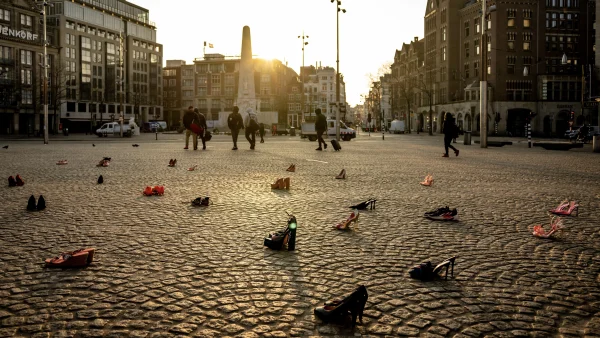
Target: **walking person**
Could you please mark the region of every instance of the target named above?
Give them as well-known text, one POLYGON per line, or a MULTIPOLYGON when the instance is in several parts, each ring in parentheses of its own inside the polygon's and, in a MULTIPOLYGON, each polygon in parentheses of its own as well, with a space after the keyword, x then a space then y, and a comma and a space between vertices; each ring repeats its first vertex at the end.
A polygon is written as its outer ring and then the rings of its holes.
POLYGON ((233 111, 228 117, 228 126, 230 129, 232 134, 233 146, 232 150, 237 150, 237 141, 240 129, 244 129, 243 121, 242 117, 239 113, 239 108, 236 106, 233 107, 233 111))
POLYGON ((198 130, 198 134, 202 142, 203 148, 201 149, 206 150, 206 145, 205 134, 207 130, 207 125, 205 115, 199 112, 198 108, 195 108, 194 111, 198 119, 198 125, 200 128, 200 130, 198 130))
POLYGON ((190 136, 194 137, 193 138, 193 149, 197 151, 197 146, 198 140, 197 142, 198 135, 196 132, 195 127, 198 127, 199 119, 198 115, 194 111, 193 106, 189 106, 186 112, 183 117, 183 124, 186 129, 185 145, 184 149, 188 150, 190 136))
POLYGON ((325 116, 321 113, 321 109, 316 107, 315 112, 316 116, 315 127, 315 131, 316 131, 319 144, 318 148, 316 150, 318 151, 322 151, 321 143, 323 143, 324 147, 324 149, 327 149, 327 145, 325 141, 323 139, 323 134, 326 132, 327 128, 327 121, 325 116))
POLYGON ((458 127, 456 126, 454 118, 451 113, 447 112, 445 118, 443 126, 444 140, 445 152, 442 157, 449 157, 448 152, 449 148, 453 149, 456 156, 460 155, 459 154, 459 150, 455 148, 455 147, 451 145, 452 139, 458 137, 458 127))
POLYGON ((247 113, 244 119, 245 135, 246 138, 250 144, 250 148, 251 150, 255 149, 256 133, 259 128, 257 115, 254 112, 252 108, 248 108, 247 113))
POLYGON ((264 123, 260 123, 259 126, 259 131, 260 139, 261 137, 260 143, 264 143, 265 130, 265 126, 264 123))

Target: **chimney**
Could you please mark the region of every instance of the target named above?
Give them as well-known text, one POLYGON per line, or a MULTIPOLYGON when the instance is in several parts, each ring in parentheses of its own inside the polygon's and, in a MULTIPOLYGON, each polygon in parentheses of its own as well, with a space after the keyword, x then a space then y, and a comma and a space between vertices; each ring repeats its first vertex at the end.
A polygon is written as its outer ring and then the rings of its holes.
POLYGON ((419 38, 418 37, 414 37, 414 42, 418 42, 419 38))

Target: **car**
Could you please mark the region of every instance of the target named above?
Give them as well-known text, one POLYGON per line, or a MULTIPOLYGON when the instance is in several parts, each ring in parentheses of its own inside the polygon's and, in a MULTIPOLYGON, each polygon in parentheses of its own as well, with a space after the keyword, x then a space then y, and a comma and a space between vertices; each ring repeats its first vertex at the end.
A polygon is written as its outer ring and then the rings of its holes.
POLYGON ((564 137, 569 139, 573 139, 577 137, 579 130, 580 127, 578 126, 579 127, 574 127, 570 130, 567 130, 565 133, 564 137))

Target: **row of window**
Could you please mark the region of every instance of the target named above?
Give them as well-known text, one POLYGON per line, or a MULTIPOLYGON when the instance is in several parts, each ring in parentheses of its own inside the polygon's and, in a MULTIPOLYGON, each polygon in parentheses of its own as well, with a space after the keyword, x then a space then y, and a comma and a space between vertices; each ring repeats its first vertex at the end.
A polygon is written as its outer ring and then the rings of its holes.
POLYGON ((546 6, 549 7, 561 7, 574 8, 578 8, 579 6, 579 0, 546 0, 546 6))

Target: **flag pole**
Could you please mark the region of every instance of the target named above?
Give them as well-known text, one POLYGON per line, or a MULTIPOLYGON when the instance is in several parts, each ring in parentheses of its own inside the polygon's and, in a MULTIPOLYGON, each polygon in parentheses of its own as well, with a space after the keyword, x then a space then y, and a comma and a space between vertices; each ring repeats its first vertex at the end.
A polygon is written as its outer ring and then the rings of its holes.
POLYGON ((207 41, 204 41, 203 54, 203 56, 205 56, 206 42, 207 41))

